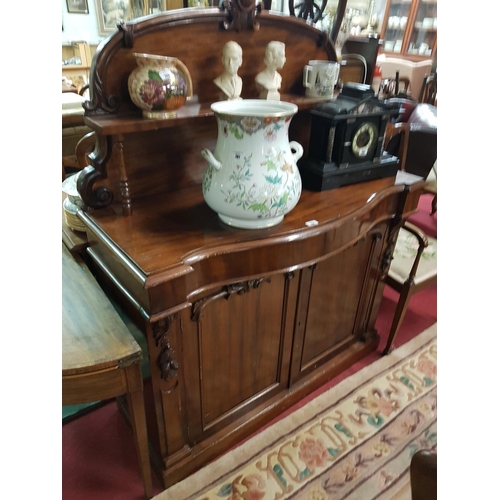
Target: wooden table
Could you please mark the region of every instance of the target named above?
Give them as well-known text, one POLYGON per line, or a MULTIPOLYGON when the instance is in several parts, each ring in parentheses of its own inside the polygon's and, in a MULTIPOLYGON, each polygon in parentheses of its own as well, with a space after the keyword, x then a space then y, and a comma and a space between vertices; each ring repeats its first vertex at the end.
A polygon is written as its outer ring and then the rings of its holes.
POLYGON ((143 393, 143 384, 141 372, 142 349, 133 337, 83 261, 76 255, 72 255, 63 243, 62 249, 62 405, 78 404, 114 398, 126 395, 138 459, 147 499, 152 497, 152 484, 143 393))

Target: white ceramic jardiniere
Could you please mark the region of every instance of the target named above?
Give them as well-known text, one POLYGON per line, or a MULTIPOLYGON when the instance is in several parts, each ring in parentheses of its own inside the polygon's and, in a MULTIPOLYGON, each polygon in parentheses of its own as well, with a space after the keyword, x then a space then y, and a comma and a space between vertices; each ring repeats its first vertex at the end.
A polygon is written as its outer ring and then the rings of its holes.
POLYGON ((295 104, 279 101, 273 101, 244 99, 239 101, 223 101, 214 103, 211 107, 215 114, 218 125, 218 136, 214 152, 204 148, 201 153, 208 162, 203 181, 203 195, 207 204, 217 213, 222 221, 229 225, 246 229, 256 229, 274 226, 282 221, 285 215, 295 207, 301 195, 302 181, 296 164, 304 152, 300 143, 288 140, 288 131, 291 119, 298 109, 295 104))

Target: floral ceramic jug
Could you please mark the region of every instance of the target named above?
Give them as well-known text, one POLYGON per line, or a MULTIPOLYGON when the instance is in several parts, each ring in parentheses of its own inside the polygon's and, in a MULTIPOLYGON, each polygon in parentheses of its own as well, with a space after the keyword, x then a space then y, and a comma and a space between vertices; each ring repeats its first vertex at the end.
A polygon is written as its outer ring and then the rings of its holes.
POLYGON ((128 79, 128 88, 130 96, 134 104, 143 110, 143 117, 148 118, 161 119, 175 117, 177 110, 185 104, 186 100, 192 98, 193 92, 191 76, 186 66, 178 59, 174 57, 134 53, 138 67, 133 70, 128 79))
POLYGON ((203 195, 207 204, 216 212, 224 223, 238 228, 251 229, 271 227, 281 222, 285 215, 295 207, 300 198, 302 186, 301 178, 296 164, 304 152, 302 146, 294 141, 288 142, 288 131, 291 119, 298 109, 295 104, 278 101, 254 100, 246 99, 238 101, 223 101, 212 104, 211 108, 214 112, 218 123, 218 136, 214 153, 205 148, 201 153, 208 162, 203 181, 203 195))

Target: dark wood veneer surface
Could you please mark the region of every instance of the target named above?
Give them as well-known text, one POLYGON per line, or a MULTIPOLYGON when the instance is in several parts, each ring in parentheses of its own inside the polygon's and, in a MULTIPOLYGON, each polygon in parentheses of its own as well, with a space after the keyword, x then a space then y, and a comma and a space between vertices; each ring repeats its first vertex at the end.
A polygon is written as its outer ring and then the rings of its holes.
POLYGON ((300 239, 325 230, 325 226, 332 226, 354 212, 363 212, 373 203, 393 192, 402 191, 404 186, 394 186, 393 177, 322 192, 303 191, 298 204, 293 211, 286 215, 283 222, 273 228, 254 230, 244 230, 231 227, 223 223, 204 201, 200 185, 164 196, 136 200, 134 204, 134 215, 129 217, 121 215, 121 204, 116 203, 104 210, 97 210, 80 216, 94 221, 147 276, 175 267, 182 263, 192 263, 211 254, 229 250, 234 251, 238 245, 260 246, 280 241, 290 241, 300 239), (306 222, 316 220, 319 225, 307 227, 306 222), (392 186, 391 191, 379 192, 392 186))

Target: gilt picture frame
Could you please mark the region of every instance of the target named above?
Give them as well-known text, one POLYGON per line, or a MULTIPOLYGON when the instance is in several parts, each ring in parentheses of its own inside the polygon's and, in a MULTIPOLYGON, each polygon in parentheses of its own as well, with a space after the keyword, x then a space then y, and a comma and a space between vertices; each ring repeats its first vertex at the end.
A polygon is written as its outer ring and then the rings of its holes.
POLYGON ((132 19, 145 15, 144 11, 146 2, 142 0, 95 0, 96 12, 98 24, 98 31, 100 36, 107 36, 117 30, 116 24, 121 21, 126 22, 132 19))
POLYGON ((68 13, 87 14, 89 13, 88 4, 88 0, 66 0, 68 13))

